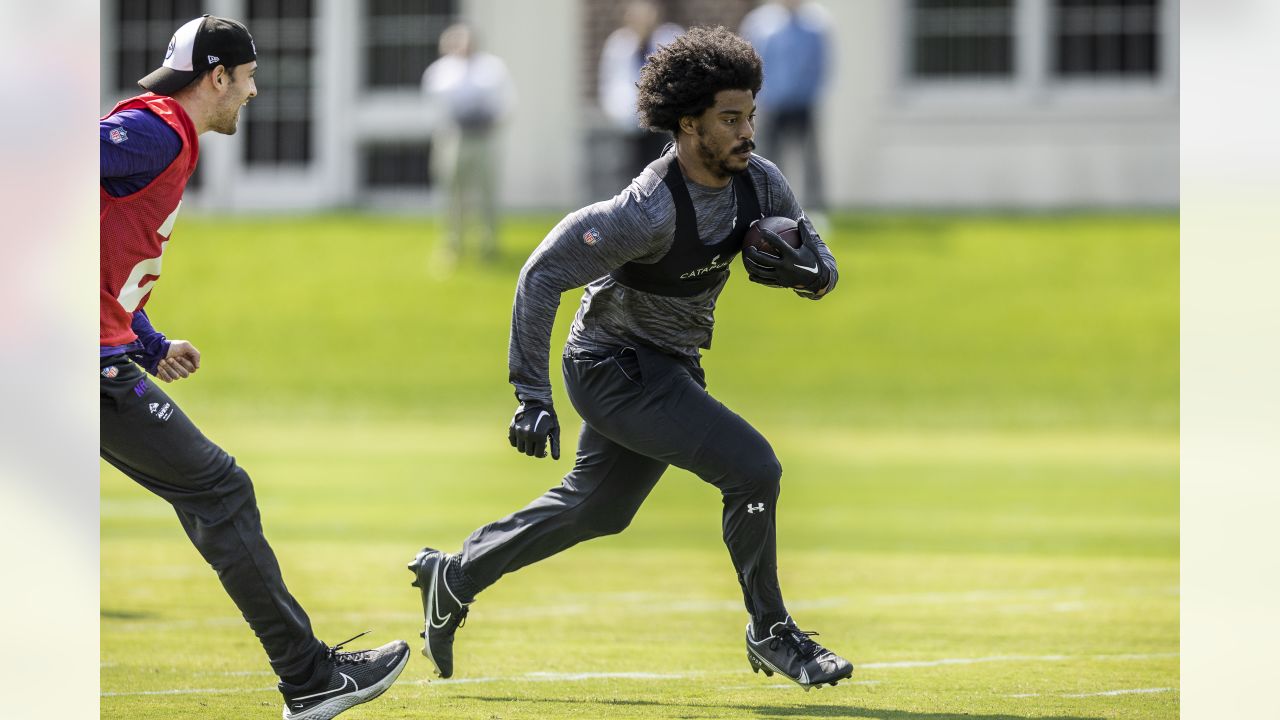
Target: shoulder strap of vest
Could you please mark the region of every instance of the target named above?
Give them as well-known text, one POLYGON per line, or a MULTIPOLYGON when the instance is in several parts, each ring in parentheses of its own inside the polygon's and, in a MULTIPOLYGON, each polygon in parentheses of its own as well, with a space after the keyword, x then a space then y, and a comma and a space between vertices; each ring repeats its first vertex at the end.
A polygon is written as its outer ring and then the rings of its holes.
POLYGON ((658 162, 666 163, 667 168, 663 181, 672 196, 676 211, 676 219, 675 238, 690 236, 697 239, 697 228, 696 213, 675 153, 673 152, 660 158, 658 162))
POLYGON ((739 221, 745 220, 748 224, 763 216, 755 189, 755 186, 750 174, 750 166, 748 169, 736 174, 733 179, 735 191, 739 221))

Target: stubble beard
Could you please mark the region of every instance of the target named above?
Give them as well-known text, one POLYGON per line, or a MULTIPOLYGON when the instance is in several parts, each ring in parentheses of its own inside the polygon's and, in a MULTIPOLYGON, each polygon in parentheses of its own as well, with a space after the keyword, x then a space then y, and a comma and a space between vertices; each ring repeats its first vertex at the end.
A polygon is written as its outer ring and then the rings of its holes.
POLYGON ((720 158, 706 143, 701 133, 698 137, 697 150, 700 159, 706 168, 719 179, 728 179, 746 170, 745 166, 741 168, 734 168, 729 165, 732 156, 720 158))
POLYGON ((215 132, 226 135, 233 135, 237 132, 238 118, 242 103, 237 103, 227 108, 224 112, 219 114, 209 128, 215 132))

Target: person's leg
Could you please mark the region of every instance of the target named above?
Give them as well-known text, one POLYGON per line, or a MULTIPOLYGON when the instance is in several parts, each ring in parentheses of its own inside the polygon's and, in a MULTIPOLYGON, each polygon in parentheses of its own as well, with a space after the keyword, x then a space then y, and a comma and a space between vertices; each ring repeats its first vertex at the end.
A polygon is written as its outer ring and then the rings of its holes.
POLYGON ((448 154, 445 160, 447 169, 448 193, 448 248, 455 258, 462 256, 468 213, 470 174, 466 161, 465 135, 459 131, 449 136, 442 144, 442 151, 448 154))
POLYGON ((627 178, 627 182, 641 173, 651 163, 660 157, 667 143, 671 141, 670 133, 663 133, 641 130, 632 136, 632 144, 631 175, 627 178))
POLYGON ((481 235, 479 247, 483 259, 488 262, 496 261, 498 254, 498 159, 497 152, 498 140, 497 133, 492 127, 474 132, 474 154, 476 202, 479 214, 478 222, 481 235))
POLYGON ((218 575, 219 580, 261 642, 275 673, 288 683, 303 684, 327 672, 327 647, 313 634, 309 618, 285 586, 276 557, 264 537, 250 477, 219 447, 206 438, 183 411, 132 362, 119 358, 102 361, 100 451, 103 458, 120 471, 172 505, 193 544, 218 575))
MULTIPOLYGON (((623 531, 663 473, 667 465, 628 450, 595 431, 588 422, 583 424, 574 466, 561 483, 515 513, 475 530, 466 540, 459 555, 449 555, 428 546, 409 563, 424 609, 423 654, 432 661, 440 678, 453 676, 453 639, 477 594, 505 575, 589 539, 623 531)), ((577 403, 611 402, 621 396, 636 395, 637 386, 619 376, 614 378, 602 361, 572 368, 577 361, 566 361, 565 376, 570 395, 577 403), (593 376, 600 397, 586 396, 580 391, 584 375, 593 376)))
POLYGON ((513 514, 477 529, 464 543, 461 555, 461 567, 478 591, 495 583, 501 576, 556 554, 585 540, 618 533, 625 529, 666 468, 666 464, 636 454, 604 437, 584 423, 581 428, 575 465, 561 483, 513 514))
POLYGON ((633 403, 630 413, 613 410, 621 401, 597 403, 579 410, 585 421, 604 435, 635 452, 690 470, 721 490, 723 501, 723 535, 743 590, 745 604, 752 617, 746 636, 749 662, 756 671, 779 672, 804 687, 835 683, 852 675, 852 664, 813 641, 809 634, 799 629, 786 612, 777 580, 775 518, 781 468, 767 441, 748 423, 706 393, 702 370, 692 363, 641 348, 634 353, 634 366, 628 366, 628 355, 616 356, 615 367, 642 388, 640 403, 633 403))
POLYGON ((777 111, 762 111, 758 113, 759 120, 756 130, 756 140, 758 153, 774 162, 781 170, 784 166, 784 160, 782 156, 782 140, 783 136, 779 122, 781 118, 777 111))
POLYGON ((804 168, 806 198, 804 205, 806 209, 815 212, 823 212, 826 208, 826 200, 822 174, 822 162, 816 124, 816 114, 810 105, 797 111, 797 138, 800 143, 804 168))
POLYGON ((706 392, 701 370, 689 363, 642 347, 614 357, 615 372, 636 382, 634 397, 606 395, 614 384, 602 382, 583 388, 595 391, 596 402, 575 405, 586 422, 603 436, 641 456, 689 470, 722 491, 722 534, 743 589, 745 606, 756 623, 772 622, 787 617, 777 577, 775 516, 782 469, 769 443, 748 423, 706 392))

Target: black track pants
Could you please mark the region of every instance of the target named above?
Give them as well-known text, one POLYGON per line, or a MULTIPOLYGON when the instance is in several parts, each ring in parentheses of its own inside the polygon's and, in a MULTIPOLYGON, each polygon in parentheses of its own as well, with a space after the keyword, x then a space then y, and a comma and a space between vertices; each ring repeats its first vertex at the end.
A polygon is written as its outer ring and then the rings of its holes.
POLYGON ((564 374, 569 397, 584 420, 574 467, 561 483, 516 513, 476 530, 464 543, 461 566, 480 589, 492 584, 502 575, 539 561, 584 540, 623 531, 669 464, 691 471, 720 490, 723 501, 723 536, 743 590, 747 610, 756 618, 786 614, 777 579, 775 522, 781 467, 770 445, 752 426, 707 393, 702 370, 691 362, 643 348, 627 348, 603 357, 585 356, 564 359, 564 374))
POLYGON ((326 647, 313 634, 309 618, 284 585, 277 559, 264 537, 251 479, 226 452, 206 438, 184 413, 139 367, 122 355, 102 359, 100 453, 114 467, 172 505, 189 538, 217 574, 223 586, 261 642, 276 674, 282 677, 311 676, 325 661, 326 647))

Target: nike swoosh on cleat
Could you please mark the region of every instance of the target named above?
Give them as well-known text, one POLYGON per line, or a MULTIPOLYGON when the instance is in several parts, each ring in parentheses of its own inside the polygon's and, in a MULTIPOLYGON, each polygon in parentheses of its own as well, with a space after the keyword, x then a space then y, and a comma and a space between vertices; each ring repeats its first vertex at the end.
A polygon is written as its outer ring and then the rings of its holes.
POLYGON ((341 687, 336 689, 301 697, 293 698, 294 701, 303 700, 320 697, 326 695, 343 692, 349 684, 355 689, 359 689, 358 685, 349 675, 340 672, 345 681, 341 687))
POLYGON ((432 599, 431 608, 431 614, 429 621, 433 628, 442 628, 448 623, 453 614, 442 616, 439 607, 439 572, 433 572, 432 585, 430 595, 432 599))
POLYGON ((792 263, 797 268, 811 273, 818 274, 818 265, 815 261, 815 264, 811 267, 804 266, 797 264, 792 263))

